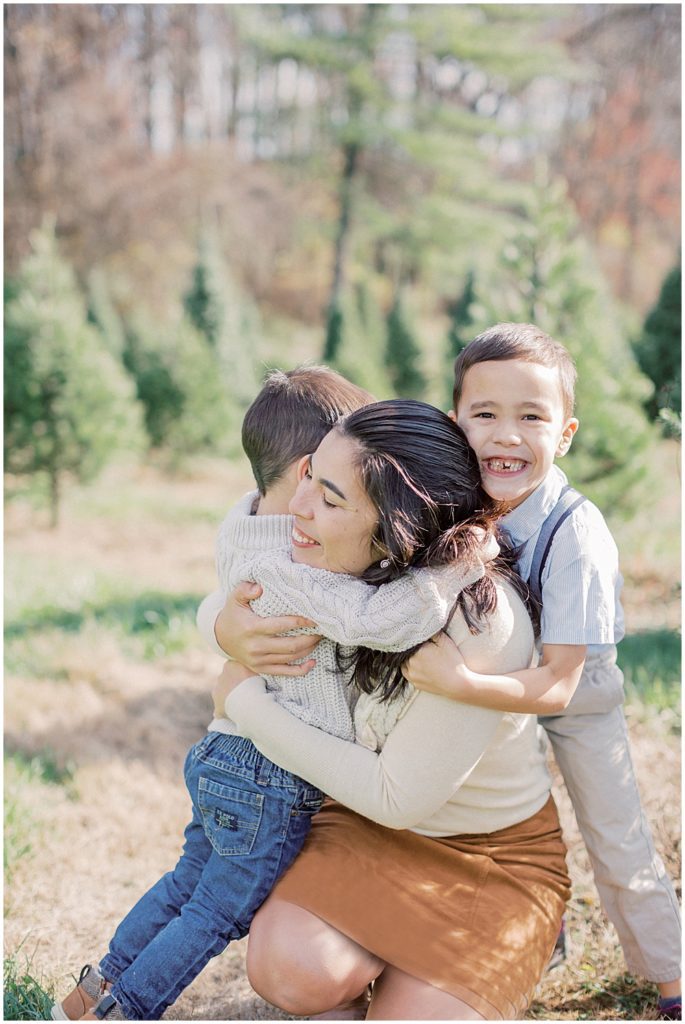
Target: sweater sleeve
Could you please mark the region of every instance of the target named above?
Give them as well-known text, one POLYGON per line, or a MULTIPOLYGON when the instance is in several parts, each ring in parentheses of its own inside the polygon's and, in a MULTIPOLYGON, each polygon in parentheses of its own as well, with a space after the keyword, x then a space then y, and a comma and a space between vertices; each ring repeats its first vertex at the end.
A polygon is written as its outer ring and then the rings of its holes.
POLYGON ((377 752, 330 735, 295 718, 272 699, 260 677, 252 677, 233 691, 226 703, 227 714, 239 727, 241 734, 252 740, 260 751, 271 760, 308 781, 335 799, 379 824, 396 829, 411 828, 432 815, 458 790, 480 759, 498 727, 503 714, 487 709, 469 706, 427 693, 419 693, 390 734, 382 750, 377 752))
MULTIPOLYGON (((335 737, 295 719, 272 699, 260 677, 251 677, 234 690, 226 702, 226 713, 267 758, 307 780, 353 810, 385 826, 398 829, 413 828, 441 808, 465 782, 487 748, 504 716, 501 712, 464 704, 424 692, 418 693, 389 734, 380 753, 335 737)), ((477 636, 470 635, 461 616, 455 615, 450 631, 469 664, 496 671, 506 671, 522 667, 532 648, 532 631, 528 622, 526 643, 520 640, 521 626, 526 633, 526 619, 507 621, 501 630, 485 631, 477 636)))
POLYGON ((382 651, 403 651, 429 639, 443 628, 460 592, 484 575, 481 561, 466 567, 454 565, 438 569, 411 570, 389 583, 373 586, 352 576, 327 572, 284 559, 258 557, 246 571, 246 577, 261 584, 266 592, 275 596, 295 613, 312 619, 325 637, 343 645, 363 646, 382 651))
POLYGON ((199 607, 196 616, 196 624, 201 634, 212 650, 217 653, 225 659, 229 657, 218 644, 214 629, 217 616, 225 604, 226 596, 222 590, 217 590, 204 598, 199 607))

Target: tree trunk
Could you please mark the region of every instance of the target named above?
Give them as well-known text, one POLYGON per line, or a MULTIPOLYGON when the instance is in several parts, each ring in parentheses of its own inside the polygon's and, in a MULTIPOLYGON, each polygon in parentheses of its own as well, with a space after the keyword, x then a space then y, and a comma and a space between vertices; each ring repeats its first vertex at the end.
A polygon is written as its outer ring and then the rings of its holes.
POLYGON ((334 358, 340 339, 339 331, 335 330, 335 325, 339 319, 340 297, 344 281, 345 265, 349 239, 353 201, 353 188, 361 151, 359 144, 355 142, 348 142, 343 149, 344 163, 339 192, 339 214, 334 253, 333 274, 327 314, 326 336, 324 348, 324 359, 330 360, 334 358))
POLYGON ((50 528, 55 529, 58 525, 59 521, 60 491, 59 482, 59 472, 56 466, 50 466, 48 470, 49 480, 50 521, 50 528))

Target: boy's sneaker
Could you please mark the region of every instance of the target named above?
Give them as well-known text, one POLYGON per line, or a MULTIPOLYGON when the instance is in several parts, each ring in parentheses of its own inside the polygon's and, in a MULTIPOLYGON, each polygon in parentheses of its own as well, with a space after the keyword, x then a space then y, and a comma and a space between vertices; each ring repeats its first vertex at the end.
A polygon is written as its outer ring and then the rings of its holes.
POLYGON ((120 1005, 114 997, 107 991, 91 1009, 82 1016, 79 1020, 127 1020, 120 1005))
POLYGON ((549 971, 562 964, 566 959, 567 954, 566 935, 566 925, 565 918, 563 918, 560 930, 557 937, 553 950, 545 970, 549 971))
POLYGON ((56 1020, 78 1020, 93 1007, 107 990, 109 985, 101 974, 97 965, 93 964, 87 964, 82 969, 77 984, 62 1002, 56 1003, 51 1007, 51 1019, 56 1020))
POLYGON ((680 996, 671 998, 659 998, 658 1008, 659 1019, 666 1020, 682 1020, 682 1001, 680 996))

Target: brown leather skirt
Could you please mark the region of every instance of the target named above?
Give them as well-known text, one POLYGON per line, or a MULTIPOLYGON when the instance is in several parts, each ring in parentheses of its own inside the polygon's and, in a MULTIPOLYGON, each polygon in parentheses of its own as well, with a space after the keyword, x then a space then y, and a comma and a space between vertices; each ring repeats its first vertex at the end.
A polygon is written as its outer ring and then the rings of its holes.
POLYGON ((389 964, 466 1002, 487 1019, 515 1019, 525 1011, 554 946, 570 887, 556 806, 551 797, 542 809, 525 821, 494 833, 431 838, 406 830, 396 831, 376 824, 330 800, 315 817, 305 848, 275 888, 278 897, 311 911, 389 964))

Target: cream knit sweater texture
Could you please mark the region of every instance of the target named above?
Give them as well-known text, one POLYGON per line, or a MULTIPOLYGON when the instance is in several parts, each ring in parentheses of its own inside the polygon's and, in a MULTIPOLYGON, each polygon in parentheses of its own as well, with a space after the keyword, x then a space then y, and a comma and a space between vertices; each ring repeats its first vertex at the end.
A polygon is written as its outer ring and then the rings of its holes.
MULTIPOLYGON (((291 516, 251 515, 257 493, 251 491, 229 513, 219 530, 216 560, 221 591, 207 598, 198 612, 198 625, 212 646, 217 647, 213 629, 215 618, 227 595, 242 579, 259 582, 264 593, 250 605, 260 616, 303 615, 317 623, 317 628, 302 632, 321 632, 324 637, 313 651, 316 665, 304 677, 264 676, 266 689, 287 712, 308 724, 342 739, 355 739, 352 712, 356 696, 350 684, 352 670, 341 670, 336 659, 336 642, 345 650, 362 645, 385 651, 403 651, 429 639, 443 627, 460 591, 484 575, 483 562, 477 559, 469 566, 413 570, 386 584, 374 587, 351 575, 314 568, 292 561, 290 539, 292 527, 291 516)), ((209 730, 236 732, 234 724, 228 719, 214 719, 209 730)), ((492 548, 482 550, 485 561, 493 556, 492 548)))
MULTIPOLYGON (((239 729, 265 756, 315 785, 335 799, 368 818, 394 829, 406 828, 431 836, 493 832, 523 821, 541 808, 549 797, 551 781, 546 766, 545 743, 534 716, 506 713, 469 705, 407 687, 406 691, 388 705, 365 693, 359 699, 354 713, 357 743, 346 742, 295 719, 284 707, 279 707, 260 677, 254 676, 239 685, 226 700, 226 710, 239 729)), ((524 605, 509 584, 499 583, 497 609, 489 618, 487 628, 474 637, 457 611, 447 631, 475 672, 502 673, 529 667, 535 660, 532 628, 524 605)))

